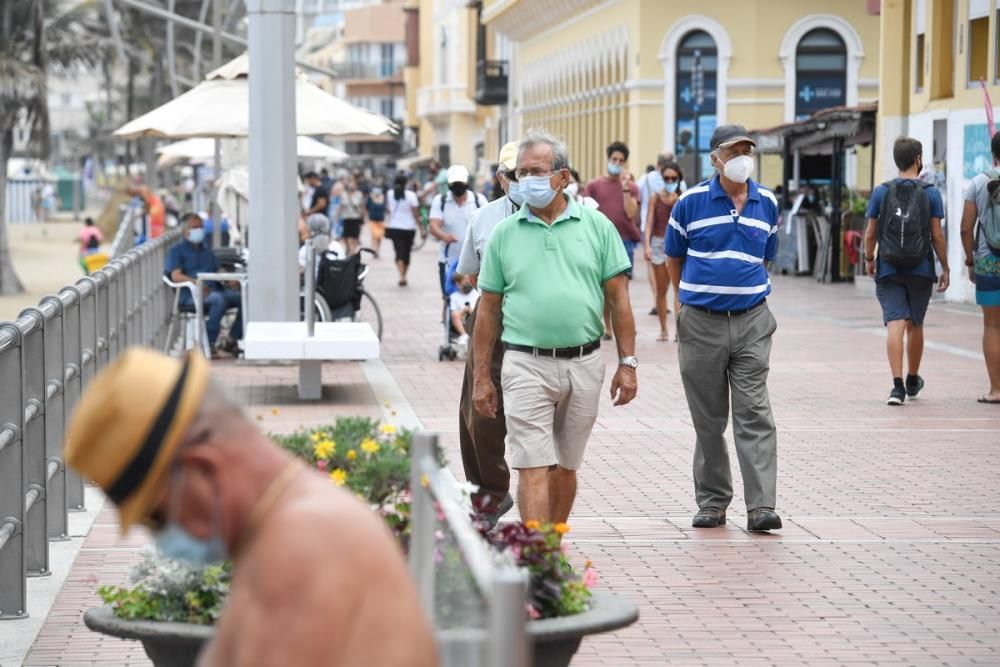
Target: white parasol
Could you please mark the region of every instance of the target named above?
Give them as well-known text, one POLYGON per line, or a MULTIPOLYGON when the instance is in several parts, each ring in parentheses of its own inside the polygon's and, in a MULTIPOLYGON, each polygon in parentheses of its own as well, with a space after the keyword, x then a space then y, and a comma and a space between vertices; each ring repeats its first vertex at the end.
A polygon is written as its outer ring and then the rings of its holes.
MULTIPOLYGON (((248 57, 244 54, 209 74, 206 80, 194 88, 165 104, 129 122, 114 132, 115 136, 128 139, 144 137, 171 138, 177 139, 203 137, 212 138, 247 137, 249 129, 249 112, 248 57)), ((392 123, 386 118, 351 104, 328 93, 308 81, 300 73, 295 82, 296 131, 300 135, 343 135, 354 134, 375 135, 397 132, 392 123)))

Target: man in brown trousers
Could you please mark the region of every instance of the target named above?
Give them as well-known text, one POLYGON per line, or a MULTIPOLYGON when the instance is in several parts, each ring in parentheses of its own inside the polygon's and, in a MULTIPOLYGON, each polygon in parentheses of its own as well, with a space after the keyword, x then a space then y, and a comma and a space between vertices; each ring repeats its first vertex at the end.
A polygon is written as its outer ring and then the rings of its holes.
MULTIPOLYGON (((506 426, 503 411, 502 396, 498 395, 497 419, 486 419, 473 408, 472 397, 474 355, 470 344, 467 358, 461 396, 459 430, 462 460, 467 479, 480 488, 473 497, 474 504, 491 526, 495 525, 501 516, 513 507, 513 499, 510 494, 510 471, 505 459, 506 426)), ((473 216, 466 234, 457 268, 458 274, 470 276, 475 282, 480 270, 481 260, 490 235, 497 224, 517 211, 522 203, 514 176, 517 157, 517 142, 510 142, 501 149, 498 160, 497 179, 506 195, 477 210, 473 216)), ((494 347, 491 371, 495 386, 499 387, 504 348, 498 344, 494 347)), ((474 310, 466 324, 466 330, 471 340, 477 310, 474 310)))

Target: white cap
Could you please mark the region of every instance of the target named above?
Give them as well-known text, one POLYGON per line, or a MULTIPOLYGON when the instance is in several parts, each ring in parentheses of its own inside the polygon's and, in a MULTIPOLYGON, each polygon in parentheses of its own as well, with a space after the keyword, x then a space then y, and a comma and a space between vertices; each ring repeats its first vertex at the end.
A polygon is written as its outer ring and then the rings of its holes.
POLYGON ((469 179, 469 172, 467 168, 461 165, 453 165, 448 168, 446 176, 448 184, 460 182, 463 183, 468 183, 469 179))

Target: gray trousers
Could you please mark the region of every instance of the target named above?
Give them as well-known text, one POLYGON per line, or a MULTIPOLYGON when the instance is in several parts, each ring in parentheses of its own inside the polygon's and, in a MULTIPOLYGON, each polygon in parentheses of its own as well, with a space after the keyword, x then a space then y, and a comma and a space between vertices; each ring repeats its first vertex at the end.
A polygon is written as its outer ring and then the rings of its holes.
POLYGON ((732 478, 725 434, 731 404, 735 445, 743 478, 747 511, 761 507, 774 508, 776 500, 777 438, 766 385, 773 334, 777 327, 775 319, 765 304, 741 316, 718 315, 682 306, 678 319, 679 363, 682 381, 696 433, 696 443, 693 467, 696 499, 699 508, 727 508, 732 498, 732 478))

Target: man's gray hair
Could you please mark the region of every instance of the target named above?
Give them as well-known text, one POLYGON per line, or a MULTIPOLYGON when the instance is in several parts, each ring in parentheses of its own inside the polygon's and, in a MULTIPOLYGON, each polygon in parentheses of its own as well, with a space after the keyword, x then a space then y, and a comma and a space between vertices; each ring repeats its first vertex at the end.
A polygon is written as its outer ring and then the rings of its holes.
POLYGON ((537 144, 546 144, 550 146, 552 151, 553 156, 552 167, 553 171, 557 171, 561 169, 569 168, 569 160, 567 146, 555 136, 547 131, 539 129, 529 129, 518 145, 518 162, 523 151, 537 144))

